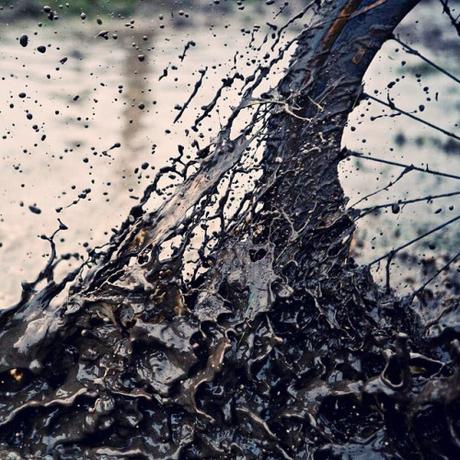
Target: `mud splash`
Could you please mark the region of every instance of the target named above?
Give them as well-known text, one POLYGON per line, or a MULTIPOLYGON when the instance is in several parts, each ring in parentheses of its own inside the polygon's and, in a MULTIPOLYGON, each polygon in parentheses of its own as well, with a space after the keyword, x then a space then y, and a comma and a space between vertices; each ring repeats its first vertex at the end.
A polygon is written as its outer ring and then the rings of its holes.
MULTIPOLYGON (((274 54, 248 78, 235 74, 221 82, 223 88, 243 78, 242 100, 212 144, 200 150, 189 160, 184 149, 155 179, 119 230, 104 249, 94 250, 83 266, 57 283, 52 276, 58 260, 54 252, 36 281, 25 286, 19 304, 1 312, 0 406, 1 452, 5 458, 268 458, 453 458, 460 453, 458 299, 404 297, 375 285, 367 267, 357 266, 348 254, 354 226, 337 175, 337 165, 348 154, 339 147, 347 117, 361 97, 362 76, 382 44, 418 1, 313 1, 287 25, 316 13, 297 38, 279 49, 280 28, 272 37, 274 54), (277 88, 256 96, 258 86, 294 43, 297 47, 288 70, 277 88), (147 204, 154 195, 169 197, 157 210, 147 211, 147 204), (162 179, 173 176, 177 185, 162 186, 162 179), (235 135, 237 123, 245 126, 235 135)), ((216 106, 212 100, 190 131, 199 130, 200 123, 216 106)), ((52 249, 57 232, 49 240, 52 249)))

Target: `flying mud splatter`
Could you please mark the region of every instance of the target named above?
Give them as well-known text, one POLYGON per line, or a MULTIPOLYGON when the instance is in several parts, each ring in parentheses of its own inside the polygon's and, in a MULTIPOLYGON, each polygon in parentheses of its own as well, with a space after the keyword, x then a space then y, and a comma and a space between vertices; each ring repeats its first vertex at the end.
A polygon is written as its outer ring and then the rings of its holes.
MULTIPOLYGON (((168 167, 162 169, 105 248, 94 249, 81 267, 59 282, 54 282, 55 251, 35 282, 25 285, 20 303, 1 312, 0 346, 3 352, 0 361, 0 450, 5 458, 43 457, 70 458, 453 458, 460 450, 458 299, 405 297, 374 284, 368 268, 358 266, 349 255, 354 223, 337 176, 337 164, 350 153, 341 149, 341 138, 349 113, 362 98, 362 77, 379 48, 417 1, 315 1, 285 25, 307 20, 296 40, 279 47, 283 27, 272 37, 274 55, 251 76, 232 74, 196 121, 195 129, 214 108, 225 87, 241 81, 241 100, 212 142, 189 160, 183 147, 168 167), (276 88, 258 95, 257 90, 270 71, 294 43, 296 47, 286 74, 276 88), (152 212, 145 207, 155 194, 166 199, 152 212), (174 181, 162 187, 164 177, 174 181)), ((66 229, 63 223, 49 240, 52 249, 55 234, 66 229)))

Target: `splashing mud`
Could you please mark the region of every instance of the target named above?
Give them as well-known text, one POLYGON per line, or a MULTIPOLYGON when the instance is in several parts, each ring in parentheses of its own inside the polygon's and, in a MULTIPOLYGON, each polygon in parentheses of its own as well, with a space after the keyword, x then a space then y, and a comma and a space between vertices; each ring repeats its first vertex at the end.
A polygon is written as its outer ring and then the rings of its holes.
POLYGON ((283 26, 265 38, 273 53, 249 76, 231 73, 189 130, 196 133, 227 87, 241 83, 241 99, 211 144, 191 154, 182 147, 169 166, 163 168, 106 246, 93 250, 83 265, 58 282, 53 279, 58 259, 53 239, 66 228, 63 223, 48 240, 51 246, 50 260, 34 282, 24 285, 20 303, 1 312, 0 347, 0 451, 4 458, 268 458, 453 458, 460 453, 460 408, 458 299, 417 295, 402 296, 373 282, 368 267, 358 266, 349 255, 354 223, 338 179, 337 166, 350 153, 340 145, 349 113, 362 98, 362 77, 380 47, 407 13, 419 3, 414 0, 361 1, 339 0, 332 2, 313 1, 283 26), (275 89, 259 91, 269 72, 296 46, 285 75, 275 89), (306 22, 298 36, 284 45, 280 40, 284 30, 299 21, 306 22), (156 209, 147 209, 154 197, 167 197, 156 209))

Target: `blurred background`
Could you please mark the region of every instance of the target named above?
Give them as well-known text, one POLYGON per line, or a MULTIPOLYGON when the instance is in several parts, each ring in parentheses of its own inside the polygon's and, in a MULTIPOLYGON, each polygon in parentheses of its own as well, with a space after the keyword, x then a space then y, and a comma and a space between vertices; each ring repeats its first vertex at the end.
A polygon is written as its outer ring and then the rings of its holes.
MULTIPOLYGON (((217 134, 223 120, 239 99, 238 88, 226 87, 213 117, 204 119, 198 132, 189 130, 203 106, 212 101, 224 78, 235 71, 247 77, 261 61, 264 36, 281 27, 308 2, 301 0, 227 0, 73 0, 65 1, 0 0, 0 265, 2 280, 0 287, 0 307, 16 302, 22 280, 31 280, 44 264, 50 247, 40 235, 50 235, 58 226, 58 218, 69 228, 57 237, 58 252, 69 254, 61 269, 65 272, 91 248, 103 245, 135 204, 156 173, 180 148, 191 149, 194 143, 204 145, 217 134), (202 84, 178 123, 173 122, 201 79, 202 84)), ((431 195, 452 194, 448 197, 382 209, 358 220, 353 252, 359 263, 368 263, 391 249, 456 216, 460 209, 460 182, 411 171, 390 188, 356 205, 361 208, 431 195)), ((460 83, 433 68, 417 56, 404 51, 399 43, 389 40, 366 74, 365 91, 382 99, 393 98, 396 105, 460 136, 460 83)), ((364 101, 352 114, 342 143, 350 149, 381 158, 460 174, 460 142, 380 105, 364 101)), ((421 2, 397 30, 401 38, 453 74, 460 76, 460 38, 439 0, 421 2)), ((399 289, 411 289, 436 270, 460 248, 460 225, 453 224, 401 252, 392 265, 392 276, 399 289)), ((365 196, 397 179, 401 168, 351 158, 341 163, 341 179, 351 206, 365 196)), ((458 291, 457 262, 439 283, 442 288, 458 291)), ((265 85, 275 86, 288 62, 288 55, 265 85)), ((283 34, 284 43, 302 30, 302 22, 295 22, 283 34)), ((457 16, 460 12, 460 2, 449 2, 457 16)), ((383 268, 376 266, 373 271, 380 280, 383 268)))

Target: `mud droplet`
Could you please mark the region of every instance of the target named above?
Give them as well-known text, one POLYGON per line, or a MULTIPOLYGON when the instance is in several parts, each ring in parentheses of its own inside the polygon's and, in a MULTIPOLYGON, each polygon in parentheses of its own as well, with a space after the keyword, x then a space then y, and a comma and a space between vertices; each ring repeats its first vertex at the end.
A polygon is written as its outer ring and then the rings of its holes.
POLYGON ((104 39, 108 40, 109 38, 108 36, 109 32, 105 30, 101 31, 100 31, 97 36, 100 37, 104 38, 104 39))
POLYGON ((37 215, 42 213, 42 210, 35 205, 31 205, 30 204, 29 209, 32 213, 37 214, 37 215))
POLYGON ((22 47, 27 47, 28 43, 28 39, 29 40, 27 35, 23 34, 20 38, 19 41, 22 47))

